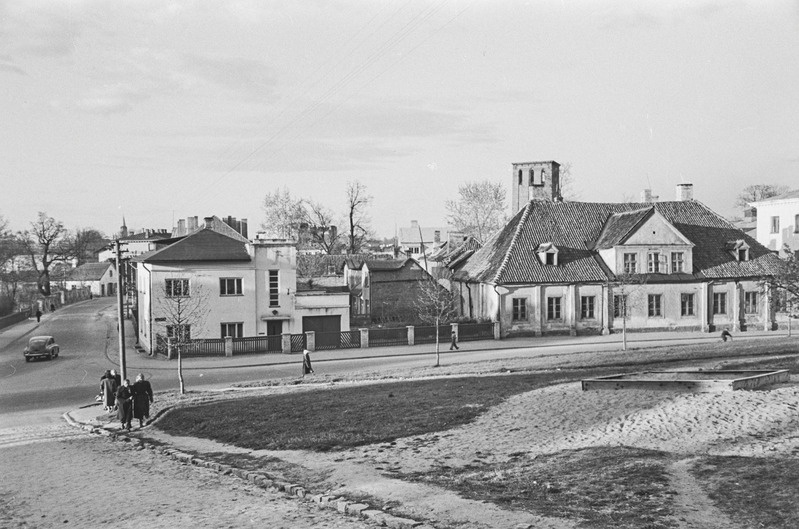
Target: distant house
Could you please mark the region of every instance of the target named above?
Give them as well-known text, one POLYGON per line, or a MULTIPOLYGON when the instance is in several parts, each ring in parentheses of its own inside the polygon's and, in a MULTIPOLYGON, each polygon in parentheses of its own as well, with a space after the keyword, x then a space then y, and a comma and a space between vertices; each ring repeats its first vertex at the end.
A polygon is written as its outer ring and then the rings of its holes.
POLYGON ((456 270, 477 250, 482 246, 476 238, 456 232, 451 232, 449 240, 420 262, 432 276, 440 280, 446 280, 445 286, 449 286, 449 277, 452 271, 456 270))
MULTIPOLYGON (((775 329, 772 293, 761 284, 778 270, 780 260, 771 252, 692 197, 691 184, 679 184, 676 201, 632 203, 561 202, 556 183, 535 174, 529 185, 548 188, 549 201, 543 191, 524 204, 506 226, 493 236, 452 275, 452 286, 461 294, 460 310, 465 317, 500 321, 502 335, 539 335, 548 333, 617 332, 624 322, 627 328, 642 330, 710 330, 727 327, 735 331, 753 327, 775 329)), ((514 164, 513 185, 527 185, 526 172, 519 172, 514 164)))
POLYGON ((403 321, 411 322, 417 319, 416 301, 421 287, 420 281, 433 279, 415 260, 408 258, 396 260, 374 260, 364 261, 350 258, 344 264, 344 278, 350 290, 350 307, 352 315, 367 318, 374 322, 403 321))
POLYGON ((139 341, 150 351, 157 346, 157 337, 165 338, 186 332, 192 338, 212 338, 266 335, 296 334, 308 331, 325 332, 341 332, 349 329, 349 305, 347 291, 298 284, 296 274, 296 244, 293 240, 257 238, 251 242, 220 233, 214 229, 213 221, 209 219, 206 226, 160 249, 135 258, 139 315, 139 341), (177 329, 167 316, 165 308, 171 298, 201 295, 206 297, 207 315, 202 323, 188 329, 177 329))
POLYGON ((116 295, 116 289, 117 281, 115 264, 106 262, 104 263, 86 263, 70 271, 65 281, 66 289, 83 288, 88 287, 94 296, 109 296, 116 295))
POLYGON ((796 255, 799 256, 799 189, 787 192, 781 195, 750 203, 757 210, 756 237, 759 242, 771 250, 778 251, 781 256, 785 256, 785 246, 796 255))
POLYGON ((440 247, 440 245, 448 240, 451 228, 445 227, 421 227, 417 221, 413 220, 410 227, 404 227, 399 229, 398 236, 398 242, 399 251, 409 257, 419 260, 423 260, 423 256, 429 254, 440 247))

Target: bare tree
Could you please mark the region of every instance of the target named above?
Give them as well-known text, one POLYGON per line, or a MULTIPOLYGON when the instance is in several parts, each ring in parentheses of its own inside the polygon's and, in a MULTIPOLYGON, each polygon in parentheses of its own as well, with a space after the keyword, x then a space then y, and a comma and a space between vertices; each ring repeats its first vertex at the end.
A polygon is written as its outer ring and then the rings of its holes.
POLYGON ((0 294, 0 316, 12 312, 16 302, 16 294, 20 279, 14 262, 17 256, 21 255, 24 251, 21 247, 18 241, 8 229, 8 221, 0 214, 0 284, 3 290, 0 294))
POLYGON ((569 201, 579 200, 581 198, 581 194, 574 180, 574 176, 572 172, 572 165, 570 162, 566 162, 560 165, 559 174, 560 193, 563 199, 569 201))
POLYGON ((744 208, 749 207, 749 203, 762 200, 783 194, 789 190, 788 186, 772 184, 755 184, 745 187, 737 197, 736 202, 736 206, 744 208))
POLYGON ((51 295, 50 274, 50 269, 55 262, 67 260, 70 255, 67 242, 67 232, 62 223, 49 216, 43 212, 39 212, 36 220, 31 223, 31 229, 17 234, 18 241, 23 247, 38 275, 37 282, 38 290, 44 296, 51 295))
POLYGON ((96 229, 88 228, 77 228, 75 232, 67 237, 65 242, 66 250, 69 255, 77 260, 77 265, 96 261, 96 253, 109 243, 103 234, 96 229))
POLYGON ((608 283, 608 287, 611 298, 613 314, 614 319, 621 319, 622 325, 622 349, 627 351, 627 323, 631 309, 639 307, 643 304, 642 287, 646 284, 647 276, 644 274, 632 273, 622 273, 615 276, 614 280, 608 283))
POLYGON ((185 394, 185 386, 182 368, 182 351, 197 341, 192 340, 192 329, 203 326, 209 311, 207 294, 201 286, 187 278, 176 278, 165 281, 163 294, 158 300, 160 315, 165 321, 168 342, 170 346, 177 350, 177 362, 179 386, 181 395, 185 394))
POLYGON ((356 180, 348 182, 346 191, 347 205, 347 215, 349 227, 348 240, 348 253, 352 254, 359 253, 364 242, 369 238, 370 232, 370 219, 367 212, 367 208, 371 203, 373 197, 369 194, 365 185, 356 180))
POLYGON ((506 213, 506 188, 501 184, 485 180, 478 182, 470 182, 459 186, 457 199, 445 201, 448 222, 457 230, 474 237, 482 244, 495 232, 504 226, 507 221, 506 213))
POLYGON ((436 339, 435 346, 436 362, 434 367, 440 367, 440 326, 454 320, 457 316, 457 294, 452 293, 441 285, 433 277, 429 277, 419 281, 418 295, 415 301, 416 316, 422 321, 435 326, 436 330, 436 339))
POLYGON ((263 201, 262 207, 264 211, 264 222, 260 225, 263 230, 278 237, 293 238, 298 237, 300 226, 304 222, 306 215, 302 199, 293 198, 288 188, 284 187, 266 195, 263 201))
POLYGON ((329 255, 335 254, 340 250, 341 244, 341 238, 337 226, 339 223, 334 219, 334 215, 328 208, 317 202, 309 201, 305 201, 305 216, 307 228, 308 240, 308 244, 313 248, 318 249, 329 255))
POLYGON ((781 266, 778 273, 772 276, 761 285, 761 289, 776 293, 784 300, 788 321, 788 332, 791 336, 791 321, 794 310, 799 303, 799 256, 786 244, 783 249, 787 257, 782 259, 781 266))

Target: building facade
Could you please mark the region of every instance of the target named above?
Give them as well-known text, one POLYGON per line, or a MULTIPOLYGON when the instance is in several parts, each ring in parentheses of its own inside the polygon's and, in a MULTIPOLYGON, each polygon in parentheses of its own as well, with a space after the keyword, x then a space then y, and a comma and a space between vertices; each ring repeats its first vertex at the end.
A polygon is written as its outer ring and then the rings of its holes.
POLYGON ((783 258, 787 255, 786 250, 799 256, 799 190, 793 190, 778 196, 749 204, 757 210, 757 218, 756 237, 759 242, 771 250, 779 252, 783 258))

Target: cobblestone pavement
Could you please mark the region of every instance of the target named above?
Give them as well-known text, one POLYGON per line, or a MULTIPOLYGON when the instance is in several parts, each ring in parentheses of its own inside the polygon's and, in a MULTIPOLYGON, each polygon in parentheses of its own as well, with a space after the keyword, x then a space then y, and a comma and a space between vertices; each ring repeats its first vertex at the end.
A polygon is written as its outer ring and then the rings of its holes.
POLYGON ((341 528, 356 529, 374 527, 371 523, 318 507, 314 504, 263 490, 250 483, 203 468, 181 464, 151 450, 93 435, 64 424, 0 428, 0 528, 98 527, 133 528, 145 527, 262 528, 341 528))

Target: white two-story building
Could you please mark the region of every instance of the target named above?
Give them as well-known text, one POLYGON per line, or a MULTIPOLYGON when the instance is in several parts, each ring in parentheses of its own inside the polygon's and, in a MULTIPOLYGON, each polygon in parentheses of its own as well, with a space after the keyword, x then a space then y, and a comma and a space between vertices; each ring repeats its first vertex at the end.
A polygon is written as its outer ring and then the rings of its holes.
POLYGON ((139 303, 139 340, 145 349, 152 350, 157 346, 157 336, 168 337, 183 333, 193 339, 293 334, 309 331, 324 332, 339 332, 349 330, 349 295, 345 292, 332 292, 322 289, 297 291, 296 264, 296 244, 293 240, 277 239, 258 239, 248 242, 217 232, 209 225, 165 247, 134 259, 137 270, 137 288, 139 303), (184 307, 202 316, 194 319, 189 313, 182 322, 175 318, 174 309, 177 298, 182 298, 184 307))

